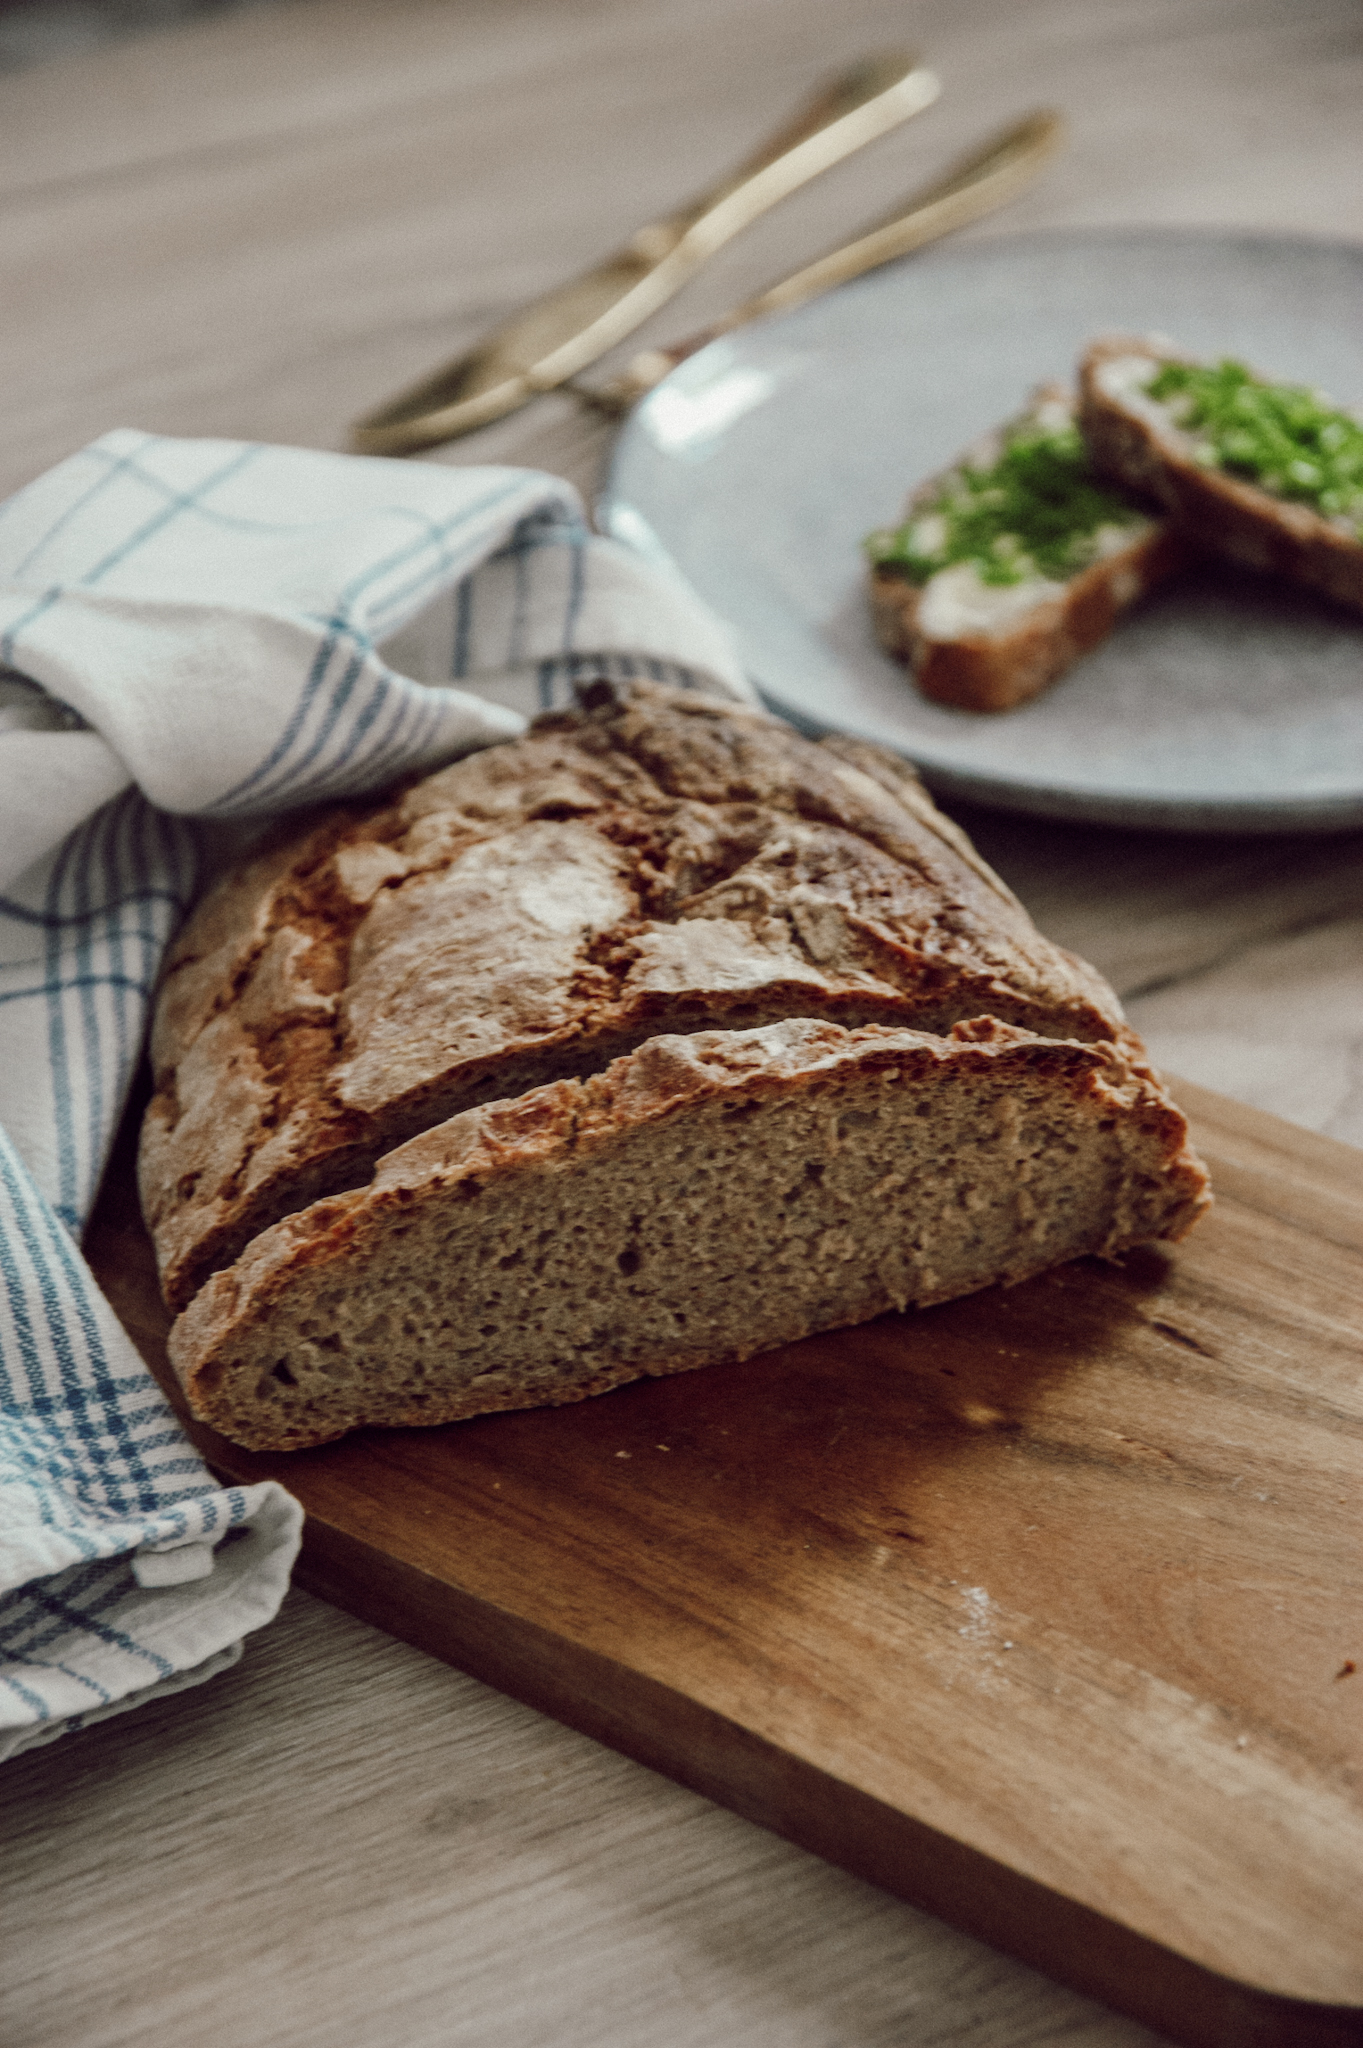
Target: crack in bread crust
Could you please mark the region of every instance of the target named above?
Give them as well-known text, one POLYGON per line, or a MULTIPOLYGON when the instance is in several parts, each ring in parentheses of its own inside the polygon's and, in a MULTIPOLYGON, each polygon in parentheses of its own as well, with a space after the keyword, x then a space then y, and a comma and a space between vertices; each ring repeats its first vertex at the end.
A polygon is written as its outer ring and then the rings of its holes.
POLYGON ((168 1301, 178 1308, 261 1231, 312 1200, 361 1185, 393 1146, 482 1102, 597 1072, 657 1034, 756 1027, 794 1016, 945 1031, 965 1017, 986 1015, 1055 1037, 1110 1041, 1123 1029, 1117 999, 1093 971, 1041 938, 1020 906, 922 790, 908 765, 855 741, 815 745, 768 717, 653 685, 586 687, 581 711, 543 718, 524 739, 481 751, 369 805, 339 807, 271 843, 206 899, 168 956, 154 1035, 156 1093, 145 1123, 139 1173, 168 1301))

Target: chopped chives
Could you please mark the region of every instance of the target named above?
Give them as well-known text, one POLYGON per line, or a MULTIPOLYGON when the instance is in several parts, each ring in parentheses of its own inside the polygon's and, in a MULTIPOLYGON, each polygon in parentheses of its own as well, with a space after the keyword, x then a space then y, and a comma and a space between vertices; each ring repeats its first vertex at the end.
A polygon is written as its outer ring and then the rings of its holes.
POLYGON ((1071 423, 1051 427, 1032 414, 1009 430, 998 460, 984 468, 964 463, 943 480, 939 494, 915 506, 904 525, 870 534, 864 545, 872 565, 890 568, 919 585, 946 567, 970 561, 986 585, 1008 586, 1039 577, 1063 583, 1097 558, 1099 529, 1130 524, 1142 516, 1131 501, 1094 478, 1078 428, 1071 423))

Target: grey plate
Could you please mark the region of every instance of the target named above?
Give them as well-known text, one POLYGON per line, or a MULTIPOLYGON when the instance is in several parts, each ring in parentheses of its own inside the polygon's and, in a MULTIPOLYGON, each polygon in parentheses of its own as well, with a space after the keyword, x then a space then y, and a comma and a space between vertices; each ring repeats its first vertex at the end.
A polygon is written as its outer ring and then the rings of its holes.
POLYGON ((808 730, 854 732, 911 756, 938 788, 1006 808, 1072 818, 1192 830, 1326 830, 1363 824, 1363 620, 1266 581, 1207 571, 1156 593, 1042 699, 1000 718, 929 705, 873 641, 864 591, 860 536, 895 518, 910 486, 943 467, 976 433, 1014 413, 1035 382, 1066 377, 1084 343, 1101 332, 1163 332, 1197 355, 1244 357, 1264 372, 1324 387, 1345 405, 1363 403, 1363 248, 1320 242, 1175 232, 1086 230, 1023 236, 942 250, 883 271, 803 309, 714 343, 680 367, 637 410, 622 435, 601 513, 604 527, 640 550, 669 559, 735 630, 749 671, 771 704, 808 730))

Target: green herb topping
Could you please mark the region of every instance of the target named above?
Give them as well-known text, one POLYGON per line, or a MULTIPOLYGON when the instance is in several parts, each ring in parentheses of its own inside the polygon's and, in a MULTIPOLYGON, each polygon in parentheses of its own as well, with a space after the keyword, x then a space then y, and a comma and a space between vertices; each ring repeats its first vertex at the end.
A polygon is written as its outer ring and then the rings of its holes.
POLYGON ((1165 363, 1146 387, 1147 395, 1167 405, 1181 429, 1204 437, 1196 459, 1246 478, 1273 495, 1306 503, 1324 516, 1349 518, 1363 534, 1363 424, 1335 406, 1322 394, 1303 387, 1258 381, 1241 363, 1226 359, 1211 368, 1177 362, 1165 363))
POLYGON ((1031 415, 1010 430, 999 458, 986 469, 964 464, 945 479, 939 496, 916 506, 906 524, 869 535, 864 547, 873 565, 889 567, 917 585, 951 565, 970 562, 986 585, 1009 586, 1037 577, 1063 582, 1090 564, 1100 552, 1100 528, 1131 525, 1141 516, 1128 500, 1094 480, 1079 431, 1072 423, 1052 426, 1031 415))

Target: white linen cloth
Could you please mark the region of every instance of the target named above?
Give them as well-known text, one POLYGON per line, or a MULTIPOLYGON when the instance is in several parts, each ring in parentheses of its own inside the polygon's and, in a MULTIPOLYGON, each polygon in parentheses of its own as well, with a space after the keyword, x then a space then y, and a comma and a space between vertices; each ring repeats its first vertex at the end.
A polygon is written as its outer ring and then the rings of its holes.
POLYGON ((297 1546, 301 1513, 282 1487, 217 1488, 92 1279, 78 1246, 141 1048, 161 953, 196 890, 204 843, 198 820, 246 820, 364 790, 519 732, 527 712, 567 701, 575 673, 640 674, 743 699, 750 695, 723 629, 679 580, 589 531, 577 495, 560 479, 521 470, 424 465, 115 431, 0 504, 0 1757, 219 1671, 278 1607, 297 1546))

